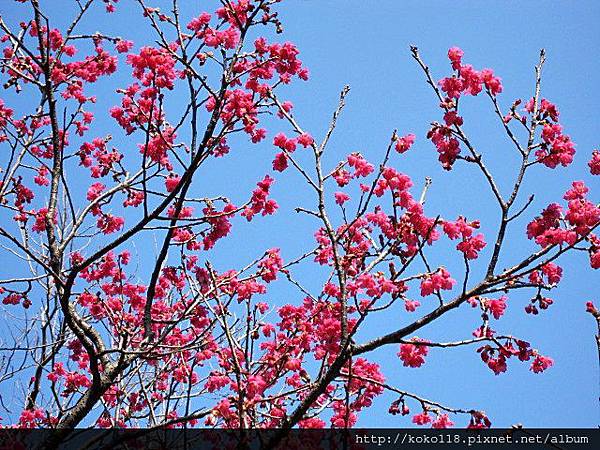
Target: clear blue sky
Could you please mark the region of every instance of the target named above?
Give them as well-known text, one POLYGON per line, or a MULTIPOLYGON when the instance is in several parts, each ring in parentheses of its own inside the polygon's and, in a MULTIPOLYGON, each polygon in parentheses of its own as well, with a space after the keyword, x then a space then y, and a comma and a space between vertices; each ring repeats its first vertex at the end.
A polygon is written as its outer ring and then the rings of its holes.
MULTIPOLYGON (((515 98, 531 98, 534 67, 541 47, 548 51, 541 94, 557 104, 566 130, 577 144, 578 154, 572 166, 551 171, 542 167, 532 170, 523 191, 537 193, 530 214, 561 198, 572 180, 584 179, 592 189, 592 199, 598 201, 599 183, 590 176, 586 164, 593 148, 599 146, 600 96, 598 92, 600 2, 588 1, 520 2, 439 1, 287 0, 279 8, 285 31, 283 38, 297 43, 312 79, 283 91, 295 105, 295 113, 302 126, 318 138, 322 136, 343 84, 352 86, 346 108, 330 146, 329 163, 333 165, 353 150, 376 160, 383 152, 393 128, 417 134, 417 142, 409 153, 392 161, 395 167, 413 177, 417 193, 425 176, 433 177, 426 208, 428 214, 454 218, 459 214, 479 219, 489 241, 499 216, 478 172, 471 167, 444 172, 437 163, 435 148, 424 138, 430 122, 441 118, 433 96, 408 51, 409 44, 417 45, 437 80, 449 72, 446 49, 457 44, 465 51, 464 60, 478 68, 491 67, 503 79, 504 91, 499 101, 506 109, 515 98)), ((474 348, 431 350, 426 364, 420 369, 404 369, 396 356, 396 346, 379 350, 371 359, 380 363, 391 384, 452 406, 486 410, 495 426, 508 426, 518 422, 531 427, 594 427, 598 425, 598 358, 594 339, 595 322, 585 311, 585 301, 600 298, 600 274, 589 269, 585 254, 562 259, 566 276, 553 295, 556 304, 535 318, 523 312, 530 293, 516 293, 510 299, 506 316, 494 326, 498 331, 518 335, 555 359, 555 366, 542 375, 534 375, 525 364, 510 360, 508 373, 496 377, 480 360, 474 348)), ((295 206, 311 207, 315 201, 297 176, 279 176, 272 194, 282 207, 276 216, 247 223, 235 221, 235 237, 219 243, 211 257, 221 271, 253 259, 266 248, 281 247, 284 258, 293 258, 312 246, 316 222, 292 213, 295 206)), ((257 181, 270 171, 274 152, 268 141, 264 145, 250 146, 245 140, 235 141, 230 155, 205 169, 194 186, 198 194, 224 193, 241 204, 257 181)), ((482 152, 505 193, 516 169, 515 151, 503 135, 484 97, 464 101, 465 129, 482 152)), ((136 43, 136 48, 154 38, 141 22, 139 8, 130 0, 121 0, 114 15, 98 12, 82 24, 82 30, 95 32, 99 25, 136 43)), ((465 306, 419 332, 419 337, 445 341, 469 337, 479 320, 476 311, 465 306)), ((98 135, 111 131, 117 143, 136 152, 135 141, 125 137, 100 114, 118 101, 113 89, 128 82, 121 74, 102 84, 106 90, 97 103, 95 129, 98 135)), ((359 426, 408 426, 410 421, 386 414, 394 395, 379 396, 371 410, 361 415, 359 426)), ((536 248, 524 237, 525 220, 515 222, 500 267, 536 248)), ((400 308, 375 321, 359 338, 366 339, 393 329, 409 320, 400 308)), ((301 296, 281 282, 276 284, 265 299, 273 305, 301 301, 301 296)), ((459 279, 463 270, 449 246, 433 254, 434 265, 445 265, 459 279)), ((303 267, 296 277, 315 289, 323 275, 317 267, 303 267)), ((58 23, 63 23, 65 0, 42 2, 58 23)), ((16 20, 22 5, 1 6, 2 14, 16 20)), ((212 2, 186 2, 187 13, 198 12, 191 7, 212 2)), ((270 131, 288 131, 282 122, 275 122, 270 131)), ((146 241, 137 244, 139 249, 155 245, 146 241)), ((426 300, 420 314, 430 306, 426 300)))

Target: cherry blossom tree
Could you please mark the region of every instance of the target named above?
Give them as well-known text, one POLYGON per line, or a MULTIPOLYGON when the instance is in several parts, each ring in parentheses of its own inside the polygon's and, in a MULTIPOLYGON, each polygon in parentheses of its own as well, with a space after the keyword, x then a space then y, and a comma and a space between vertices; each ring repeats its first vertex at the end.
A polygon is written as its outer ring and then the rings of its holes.
MULTIPOLYGON (((146 0, 75 0, 68 9, 69 25, 59 29, 38 0, 17 0, 23 19, 19 24, 0 19, 4 97, 0 101, 1 184, 0 189, 2 260, 13 276, 0 279, 0 297, 9 323, 2 335, 2 383, 23 383, 27 394, 5 406, 13 415, 4 419, 5 426, 57 428, 66 435, 73 427, 176 427, 277 428, 270 445, 278 443, 291 428, 352 427, 385 390, 397 395, 388 412, 410 417, 404 422, 441 428, 452 426, 490 427, 484 406, 444 405, 386 381, 385 370, 370 359, 374 351, 388 345, 397 348, 396 370, 414 370, 426 364, 429 353, 466 345, 497 375, 507 371, 509 364, 527 364, 536 375, 550 368, 554 360, 527 340, 536 336, 512 336, 501 319, 513 293, 524 292, 532 298, 522 314, 544 314, 562 277, 561 256, 577 252, 580 266, 600 267, 600 240, 594 232, 600 222, 600 208, 583 182, 578 181, 556 202, 535 210, 533 192, 525 192, 524 181, 534 165, 550 171, 572 164, 576 147, 561 125, 558 107, 542 95, 543 49, 535 67, 532 90, 516 100, 504 98, 502 81, 493 71, 468 65, 461 49, 450 47, 445 77, 435 76, 415 46, 409 50, 431 91, 439 110, 422 145, 433 150, 445 170, 464 163, 493 195, 501 219, 494 236, 482 235, 479 217, 444 217, 425 207, 430 178, 420 187, 395 167, 417 138, 407 130, 393 130, 379 161, 371 161, 354 151, 332 166, 324 160, 350 88, 343 89, 324 136, 312 137, 280 90, 310 77, 294 44, 277 39, 283 28, 278 16, 279 0, 222 0, 215 10, 184 18, 177 0, 161 10, 146 0), (274 236, 264 235, 264 252, 239 267, 216 268, 209 256, 230 234, 244 234, 244 222, 267 221, 272 214, 305 214, 314 220, 314 236, 306 236, 304 253, 284 261, 274 236), (460 100, 469 95, 487 103, 519 161, 505 193, 467 129, 460 100), (209 162, 215 167, 240 143, 271 145, 273 170, 257 180, 253 192, 240 192, 233 181, 216 196, 203 194, 202 174, 209 162), (153 33, 146 42, 130 42, 126 37, 80 33, 80 22, 96 8, 105 8, 107 13, 142 14, 153 33), (424 338, 428 324, 445 320, 449 311, 477 309, 482 324, 459 341, 435 342, 424 338), (273 183, 295 173, 314 202, 284 212, 270 195, 273 183), (510 228, 528 215, 528 227, 518 230, 533 242, 509 268, 499 266, 510 228), (121 100, 108 111, 95 111, 97 97, 118 72, 130 82, 115 87, 121 100), (433 264, 427 254, 442 241, 452 241, 453 251, 444 256, 465 265, 461 274, 433 264), (315 292, 294 275, 303 266, 313 266, 327 281, 315 292), (292 286, 297 294, 276 309, 269 289, 276 280, 292 286), (407 317, 408 323, 386 333, 378 332, 383 316, 392 309, 407 317), (107 115, 121 130, 113 137, 95 125, 97 114, 107 115), (378 336, 362 342, 356 333, 367 328, 378 336), (483 277, 473 277, 474 267, 483 268, 483 277), (156 252, 136 251, 155 244, 156 252)), ((600 152, 594 150, 589 163, 591 174, 600 175, 600 152)), ((599 318, 592 302, 587 310, 599 318)))

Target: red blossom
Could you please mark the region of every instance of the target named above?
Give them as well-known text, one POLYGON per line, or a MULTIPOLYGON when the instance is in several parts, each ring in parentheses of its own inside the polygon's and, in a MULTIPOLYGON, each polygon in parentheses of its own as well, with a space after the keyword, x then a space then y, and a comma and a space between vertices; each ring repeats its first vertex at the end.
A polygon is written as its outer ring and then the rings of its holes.
POLYGON ((425 297, 441 290, 451 290, 456 281, 450 277, 450 273, 446 269, 442 267, 435 272, 431 274, 426 275, 421 281, 421 296, 425 297))
MULTIPOLYGON (((526 313, 537 315, 560 298, 547 293, 561 282, 563 271, 556 258, 576 244, 594 269, 600 268, 600 238, 593 232, 600 222, 600 209, 584 181, 574 181, 559 203, 551 203, 527 224, 526 236, 542 248, 538 253, 526 251, 520 266, 495 266, 503 242, 501 233, 490 261, 476 261, 487 246, 478 219, 441 220, 438 203, 411 178, 393 151, 371 160, 371 143, 361 142, 369 155, 344 150, 325 155, 329 134, 321 146, 301 128, 302 109, 279 97, 279 87, 309 76, 295 43, 274 42, 255 33, 263 26, 282 31, 276 1, 230 0, 212 13, 197 11, 185 19, 183 12, 144 6, 142 16, 158 34, 158 42, 137 46, 123 38, 50 27, 29 18, 1 37, 3 82, 12 106, 0 98, 0 141, 9 153, 0 186, 0 205, 15 223, 2 229, 8 258, 21 257, 35 277, 1 281, 0 296, 11 317, 36 304, 44 310, 51 299, 50 326, 60 337, 39 354, 51 353, 34 377, 21 384, 37 391, 13 419, 17 427, 72 427, 87 421, 100 427, 144 426, 150 416, 167 427, 198 426, 198 416, 186 417, 186 399, 197 395, 208 401, 204 425, 222 428, 351 427, 387 388, 383 368, 369 360, 365 348, 378 348, 382 342, 400 342, 397 354, 404 367, 422 368, 431 347, 459 346, 398 337, 427 325, 465 302, 478 309, 481 319, 473 333, 482 362, 496 375, 507 372, 510 360, 526 362, 533 373, 543 372, 555 363, 525 341, 496 333, 489 325, 505 316, 509 296, 486 297, 519 288, 532 291, 526 313), (316 193, 316 205, 296 208, 316 220, 313 246, 298 242, 301 253, 284 262, 281 249, 262 246, 260 238, 276 242, 279 236, 238 220, 274 214, 279 205, 271 197, 274 179, 267 174, 250 193, 231 166, 248 141, 256 144, 271 136, 276 152, 271 164, 291 196, 306 183, 288 185, 297 171, 316 193), (369 337, 371 318, 387 309, 391 329, 369 337), (108 112, 94 106, 97 96, 112 92, 119 84, 116 104, 108 112), (240 226, 251 238, 241 250, 226 241, 240 226), (459 279, 464 259, 466 276, 453 301, 442 297, 457 284, 443 264, 459 279), (292 272, 301 265, 311 265, 321 273, 303 280, 292 272), (84 405, 92 415, 101 405, 100 416, 79 418, 70 405, 84 405), (445 253, 437 243, 443 232, 459 252, 445 253), (113 118, 118 132, 100 134, 104 116, 113 118), (411 300, 419 294, 427 299, 425 315, 410 316, 425 300, 411 300), (114 85, 94 83, 119 71, 114 85), (296 289, 296 294, 275 290, 280 284, 296 289), (181 21, 181 33, 163 33, 181 21), (487 275, 477 282, 482 262, 487 275), (268 128, 275 118, 281 131, 268 128), (308 410, 294 414, 302 403, 308 410)), ((493 165, 484 166, 486 145, 473 147, 462 127, 478 117, 465 110, 474 96, 496 97, 505 89, 495 71, 466 64, 460 47, 447 50, 452 70, 437 83, 428 79, 439 99, 439 116, 426 133, 444 170, 450 170, 458 163, 481 171, 495 185, 493 165)), ((523 125, 533 132, 521 168, 523 177, 530 166, 567 167, 575 160, 575 144, 559 122, 559 107, 537 94, 521 108, 517 99, 508 110, 495 111, 510 140, 521 139, 508 130, 523 125)), ((408 393, 391 403, 389 414, 407 416, 417 407, 412 423, 441 429, 455 425, 445 411, 457 411, 408 393)), ((526 216, 531 199, 517 215, 513 201, 526 182, 500 204, 504 226, 518 215, 526 216)), ((414 145, 416 134, 393 135, 390 148, 403 155, 414 145)), ((484 413, 470 410, 469 428, 488 428, 492 424, 484 413)), ((595 149, 588 164, 592 175, 600 175, 600 153, 595 149)), ((589 300, 585 310, 597 318, 597 308, 589 300)), ((251 160, 266 163, 258 147, 251 160)), ((110 13, 118 0, 102 0, 110 13)), ((25 323, 25 330, 35 331, 35 320, 25 323)))
POLYGON ((274 179, 266 175, 264 179, 256 185, 259 186, 253 192, 251 201, 249 206, 245 208, 242 214, 248 221, 252 220, 253 216, 257 214, 262 213, 263 216, 272 214, 277 210, 278 206, 274 199, 268 199, 269 192, 274 179))
POLYGON ((600 175, 600 151, 596 150, 595 149, 592 153, 592 157, 588 163, 588 165, 590 168, 590 173, 593 175, 600 175))
POLYGON ((425 357, 428 353, 428 347, 426 344, 426 341, 423 341, 415 337, 416 338, 412 338, 412 342, 421 342, 425 344, 418 345, 414 344, 406 343, 400 345, 400 350, 397 354, 403 362, 403 366, 416 368, 422 366, 425 362, 425 357))
POLYGON ((398 138, 395 145, 395 150, 400 153, 403 153, 410 149, 410 147, 414 144, 416 137, 414 134, 408 134, 408 135, 398 138))
POLYGON ((432 428, 439 429, 441 429, 450 428, 454 426, 454 424, 449 418, 447 414, 439 414, 436 418, 432 423, 432 428))
POLYGON ((486 299, 484 302, 485 306, 492 314, 495 319, 499 319, 504 313, 507 305, 506 304, 507 296, 503 296, 497 299, 486 299))
POLYGON ((448 50, 448 57, 452 64, 452 69, 457 70, 461 67, 462 63, 462 58, 464 54, 463 50, 457 47, 453 47, 448 50))
POLYGON ((414 416, 413 417, 412 421, 417 425, 424 425, 428 424, 432 422, 432 418, 431 417, 428 413, 428 411, 423 411, 423 412, 414 416))
POLYGON ((554 361, 550 358, 541 355, 537 355, 533 361, 530 370, 534 372, 534 373, 538 373, 542 372, 546 370, 554 364, 554 361))
POLYGON ((335 195, 335 199, 337 204, 341 206, 343 206, 345 202, 349 200, 350 198, 350 196, 345 193, 341 192, 336 192, 335 195))

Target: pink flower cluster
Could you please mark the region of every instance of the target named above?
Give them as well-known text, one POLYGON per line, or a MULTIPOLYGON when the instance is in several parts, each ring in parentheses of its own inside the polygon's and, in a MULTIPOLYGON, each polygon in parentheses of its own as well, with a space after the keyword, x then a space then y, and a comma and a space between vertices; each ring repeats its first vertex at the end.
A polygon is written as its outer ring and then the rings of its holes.
POLYGON ((267 174, 264 179, 256 185, 259 186, 254 190, 251 198, 250 205, 245 208, 242 214, 248 221, 252 220, 253 216, 260 213, 264 216, 273 214, 277 210, 278 206, 276 201, 272 199, 268 199, 268 197, 271 186, 275 180, 269 176, 267 174))
POLYGON ((168 153, 171 149, 173 147, 176 136, 175 130, 171 127, 167 127, 164 129, 159 131, 150 138, 147 143, 141 144, 137 144, 141 154, 148 156, 150 160, 155 162, 164 167, 168 170, 172 170, 172 166, 169 161, 168 153))
MULTIPOLYGON (((194 32, 196 37, 202 39, 207 46, 215 48, 221 46, 225 49, 231 49, 235 47, 239 41, 240 36, 236 21, 230 22, 231 26, 223 30, 212 29, 209 25, 212 16, 208 12, 204 12, 194 19, 187 25, 187 30, 188 29, 194 32)), ((245 10, 239 10, 238 14, 240 18, 245 13, 245 10)), ((250 2, 245 2, 247 6, 250 2)), ((220 11, 225 11, 223 7, 220 11)), ((220 16, 224 18, 222 13, 220 16)))
POLYGON ((563 127, 558 124, 547 124, 543 126, 542 137, 543 142, 540 149, 536 150, 535 154, 539 161, 547 167, 555 169, 558 165, 567 166, 572 163, 575 152, 575 145, 571 140, 569 136, 562 133, 563 127))
POLYGON ((443 78, 439 83, 442 91, 446 93, 449 98, 454 98, 458 99, 463 94, 476 95, 480 93, 484 87, 486 88, 491 95, 495 96, 502 92, 503 89, 500 78, 496 77, 491 69, 484 69, 481 71, 477 71, 470 65, 462 65, 462 59, 464 52, 459 48, 453 47, 448 50, 448 56, 451 62, 452 67, 457 73, 451 77, 443 78))
POLYGON ((487 298, 482 300, 482 304, 484 308, 492 314, 495 319, 499 319, 504 313, 507 306, 506 304, 507 296, 503 296, 497 299, 491 299, 487 298))
POLYGON ((399 199, 401 206, 406 207, 410 206, 413 202, 408 191, 413 185, 412 181, 409 176, 396 171, 393 167, 385 167, 382 172, 382 176, 378 181, 373 193, 379 197, 383 196, 386 190, 391 190, 399 199))
MULTIPOLYGON (((2 304, 7 305, 17 305, 22 304, 23 308, 28 309, 31 305, 31 300, 27 297, 25 293, 20 293, 12 292, 5 296, 2 300, 2 304)), ((0 287, 0 295, 5 293, 4 288, 0 287)))
POLYGON ((600 151, 598 150, 594 150, 592 154, 591 160, 587 163, 590 168, 590 173, 594 175, 600 175, 600 151))
POLYGON ((278 272, 282 271, 283 265, 283 260, 280 255, 280 249, 277 248, 268 250, 265 258, 261 260, 258 264, 263 281, 268 283, 272 281, 276 280, 278 272))
POLYGON ((333 405, 334 414, 330 420, 333 427, 338 427, 353 426, 357 420, 357 413, 366 408, 372 407, 373 399, 384 392, 384 388, 379 383, 383 383, 385 379, 381 372, 378 364, 372 363, 363 358, 358 358, 346 365, 345 372, 355 376, 350 378, 348 386, 349 392, 353 399, 347 407, 345 401, 335 401, 333 405), (364 380, 372 380, 376 383, 372 383, 364 380))
MULTIPOLYGON (((558 123, 560 115, 557 106, 544 98, 536 105, 533 97, 526 104, 524 110, 531 115, 537 112, 536 116, 531 118, 532 122, 541 123, 543 126, 541 134, 542 141, 535 153, 537 161, 548 167, 553 169, 560 165, 565 166, 572 164, 575 151, 575 145, 572 141, 569 136, 563 133, 563 127, 558 123)), ((510 121, 514 114, 506 117, 505 120, 510 121)), ((526 117, 521 117, 521 122, 526 123, 526 117)))
POLYGON ((600 222, 600 208, 585 197, 589 190, 581 180, 572 183, 572 188, 566 192, 563 198, 568 201, 567 211, 563 215, 563 208, 555 203, 550 204, 544 211, 527 226, 527 235, 529 239, 535 239, 536 243, 542 246, 566 244, 572 245, 579 239, 586 236, 592 243, 597 237, 589 232, 600 222))
MULTIPOLYGON (((349 184, 353 178, 368 177, 374 170, 374 166, 370 163, 358 152, 355 152, 348 155, 346 163, 349 167, 354 169, 353 173, 343 168, 339 168, 333 172, 333 177, 340 188, 349 184)), ((346 164, 340 163, 342 165, 346 164)))
POLYGON ((151 120, 161 124, 163 120, 163 114, 156 101, 158 89, 154 87, 148 87, 142 90, 138 83, 133 83, 125 89, 118 91, 124 95, 121 101, 121 106, 115 106, 111 108, 110 114, 125 131, 127 134, 131 134, 140 126, 148 124, 151 120))
POLYGON ((94 178, 100 178, 108 175, 111 171, 114 165, 121 161, 123 155, 114 148, 109 151, 107 147, 108 139, 96 138, 89 142, 84 142, 80 147, 78 154, 82 166, 90 169, 91 176, 94 178))
POLYGON ((455 72, 451 77, 444 78, 437 83, 446 97, 440 105, 445 112, 444 117, 444 124, 434 123, 427 136, 434 144, 439 154, 439 160, 445 170, 451 170, 460 153, 460 144, 453 132, 455 127, 460 127, 464 120, 458 115, 457 106, 457 101, 461 96, 466 94, 476 96, 485 88, 489 95, 496 97, 503 89, 500 78, 496 77, 491 69, 476 70, 470 65, 462 64, 463 51, 457 47, 451 47, 448 52, 448 57, 455 72))
POLYGON ((381 273, 375 275, 368 273, 361 273, 352 281, 348 283, 347 288, 348 293, 353 296, 363 293, 372 298, 379 298, 386 294, 395 294, 406 289, 401 283, 393 281, 387 278, 381 273))
POLYGON ((411 339, 414 342, 424 343, 422 344, 418 344, 404 343, 400 345, 400 349, 397 355, 403 361, 403 365, 407 367, 417 368, 422 366, 425 362, 425 356, 427 356, 429 350, 426 342, 416 337, 411 339))
POLYGON ((204 250, 208 250, 214 247, 215 243, 220 239, 224 238, 230 233, 232 225, 231 224, 230 219, 237 209, 232 203, 227 203, 224 207, 222 211, 216 211, 211 207, 207 207, 203 209, 206 220, 210 225, 210 230, 206 232, 203 238, 203 242, 204 250))
POLYGON ((404 153, 409 150, 414 143, 416 138, 417 137, 413 134, 408 134, 404 136, 397 139, 395 145, 395 150, 399 153, 404 153))
POLYGON ((63 363, 59 362, 54 364, 53 370, 46 377, 53 383, 58 383, 62 381, 64 382, 64 388, 61 394, 63 397, 67 397, 74 392, 78 391, 82 388, 88 388, 92 385, 90 379, 83 373, 76 371, 69 371, 65 370, 63 363))
POLYGON ((371 174, 374 170, 373 165, 368 162, 361 154, 357 153, 351 153, 347 158, 348 165, 354 169, 353 177, 366 177, 371 174))
POLYGON ((536 270, 531 272, 529 276, 529 281, 534 284, 541 285, 548 285, 552 286, 558 284, 562 278, 563 270, 561 267, 551 262, 543 265, 540 270, 536 270))
POLYGON ((160 89, 164 88, 173 90, 174 82, 178 75, 175 69, 175 60, 170 53, 163 49, 151 47, 142 47, 138 54, 129 54, 127 57, 127 63, 133 67, 133 76, 139 80, 143 86, 148 87, 152 86, 160 89))
POLYGON ((425 297, 426 296, 439 292, 441 290, 451 290, 456 282, 455 280, 451 278, 450 274, 444 267, 440 267, 437 271, 426 275, 422 278, 420 287, 421 291, 421 296, 425 297))
POLYGON ((302 145, 305 149, 314 143, 314 140, 310 134, 304 133, 295 138, 289 138, 283 133, 279 133, 274 137, 273 144, 283 151, 276 155, 273 164, 273 169, 282 173, 288 166, 288 158, 287 154, 292 153, 296 150, 298 144, 302 145))
POLYGON ((439 125, 435 125, 427 132, 427 138, 430 139, 435 146, 439 154, 439 160, 445 170, 451 170, 453 165, 460 154, 460 145, 458 139, 454 137, 452 131, 448 126, 439 125))
POLYGON ((538 351, 531 348, 529 343, 525 341, 516 339, 513 344, 512 340, 507 340, 504 344, 495 348, 490 345, 486 345, 481 347, 477 350, 480 354, 482 361, 487 364, 490 369, 497 375, 507 371, 507 360, 515 355, 521 361, 532 361, 529 369, 535 373, 541 373, 553 365, 553 360, 538 353, 538 351))
POLYGON ((443 226, 444 233, 452 240, 459 238, 463 239, 458 244, 456 248, 464 254, 467 259, 476 259, 479 253, 486 245, 483 234, 480 233, 474 236, 473 235, 474 230, 480 227, 479 221, 467 222, 461 215, 455 222, 449 221, 444 221, 443 226))

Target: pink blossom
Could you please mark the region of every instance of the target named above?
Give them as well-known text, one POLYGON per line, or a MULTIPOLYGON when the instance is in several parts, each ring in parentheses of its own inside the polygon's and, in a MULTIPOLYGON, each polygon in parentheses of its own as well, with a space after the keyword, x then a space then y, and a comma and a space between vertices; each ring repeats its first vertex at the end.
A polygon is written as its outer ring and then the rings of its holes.
POLYGON ((277 279, 277 273, 281 271, 283 267, 283 260, 280 255, 280 251, 278 248, 274 248, 267 251, 267 256, 258 263, 259 268, 261 273, 261 278, 268 283, 277 279))
POLYGON ((542 134, 543 144, 535 153, 539 162, 552 169, 560 165, 565 167, 569 165, 573 162, 575 151, 575 146, 570 137, 562 132, 562 126, 558 124, 552 124, 548 123, 543 127, 542 134))
POLYGON ((325 427, 325 422, 317 417, 313 417, 313 418, 304 419, 298 422, 300 423, 298 424, 300 428, 313 429, 321 429, 325 427))
POLYGON ((131 50, 133 46, 133 42, 132 41, 124 40, 120 40, 119 39, 115 45, 115 49, 120 53, 126 53, 131 50))
POLYGON ((444 121, 448 127, 455 125, 459 126, 463 125, 463 117, 459 116, 457 112, 453 110, 449 110, 451 111, 447 111, 444 115, 444 121))
POLYGON ((485 299, 485 305, 489 310, 492 314, 495 319, 499 319, 504 313, 506 308, 506 303, 507 297, 503 296, 497 299, 485 299))
POLYGON ((425 425, 429 423, 431 423, 432 419, 430 415, 429 415, 427 411, 423 411, 423 412, 414 416, 412 420, 416 425, 425 425))
POLYGON ((278 206, 274 200, 268 198, 271 186, 275 180, 267 175, 261 182, 257 183, 257 188, 253 192, 250 204, 249 206, 245 208, 242 214, 250 222, 255 214, 262 213, 263 216, 272 214, 277 210, 278 206))
MULTIPOLYGON (((417 368, 421 366, 425 363, 425 357, 428 353, 428 345, 417 345, 408 343, 400 344, 400 350, 397 354, 403 362, 403 366, 417 368)), ((414 342, 425 342, 415 337, 411 340, 414 342)))
POLYGON ((462 63, 462 58, 464 54, 463 50, 458 47, 453 47, 448 50, 448 57, 452 64, 452 69, 457 70, 461 67, 462 63))
POLYGON ((111 214, 106 214, 100 216, 97 221, 97 227, 105 234, 110 234, 121 230, 124 224, 124 219, 121 217, 116 217, 111 214))
POLYGON ((546 370, 554 364, 554 361, 550 358, 537 354, 531 365, 530 370, 536 373, 540 373, 546 370))
POLYGON ((453 76, 445 78, 439 81, 439 85, 443 92, 450 98, 459 98, 464 88, 463 83, 461 80, 453 76))
POLYGON ((594 150, 592 154, 591 160, 587 163, 590 168, 590 173, 593 175, 600 175, 600 151, 598 150, 594 150))
POLYGON ((105 184, 99 183, 93 183, 88 189, 86 198, 88 199, 86 200, 92 201, 96 200, 106 188, 105 184))
POLYGON ((409 299, 405 300, 405 308, 407 312, 413 312, 417 309, 416 308, 420 306, 420 302, 415 300, 407 300, 409 299))
POLYGON ((496 77, 491 69, 483 69, 481 72, 485 86, 489 91, 492 96, 496 96, 501 93, 503 89, 500 78, 496 77))
POLYGON ((48 186, 51 182, 46 178, 49 172, 46 166, 40 166, 38 170, 38 173, 36 177, 34 177, 34 182, 40 186, 48 186))
POLYGON ((197 17, 193 19, 188 23, 187 28, 188 29, 192 31, 198 32, 209 23, 211 19, 211 15, 207 12, 203 12, 197 17))
POLYGON ((416 136, 413 134, 409 134, 404 136, 397 139, 395 146, 395 150, 400 153, 403 153, 410 149, 410 147, 414 144, 416 136))
MULTIPOLYGON (((32 228, 33 231, 39 233, 46 231, 47 227, 46 220, 48 213, 48 207, 43 207, 38 210, 35 214, 35 222, 32 228)), ((56 214, 54 218, 54 223, 57 223, 56 214)))
POLYGON ((483 234, 477 234, 476 236, 470 237, 465 239, 461 242, 456 247, 459 251, 463 252, 466 258, 472 260, 477 258, 479 253, 486 245, 484 239, 483 234))
POLYGON ((350 198, 350 196, 345 193, 341 192, 336 192, 335 195, 336 203, 341 206, 343 206, 345 202, 349 200, 350 198))
POLYGON ((443 429, 452 427, 454 424, 449 418, 447 414, 441 414, 436 417, 436 418, 432 423, 432 428, 439 429, 443 429))
POLYGON ((165 185, 167 192, 172 192, 176 189, 179 184, 181 180, 181 177, 175 174, 170 174, 165 180, 165 185))
POLYGON ((348 156, 347 160, 350 167, 354 167, 355 171, 354 175, 357 177, 366 177, 374 171, 374 167, 358 153, 353 153, 348 156))
POLYGON ((275 157, 272 164, 274 170, 281 172, 283 172, 288 166, 288 159, 287 155, 283 152, 279 152, 275 157))
POLYGON ((435 272, 431 274, 426 275, 421 281, 421 295, 424 296, 430 295, 441 290, 451 290, 456 281, 452 279, 449 272, 445 268, 441 268, 435 272))
POLYGON ((297 137, 297 142, 305 148, 309 147, 309 146, 313 145, 314 141, 313 137, 309 134, 308 133, 304 133, 297 137))
POLYGON ((274 137, 273 144, 281 149, 291 153, 296 150, 296 146, 297 140, 292 138, 287 138, 284 133, 279 133, 274 137))

